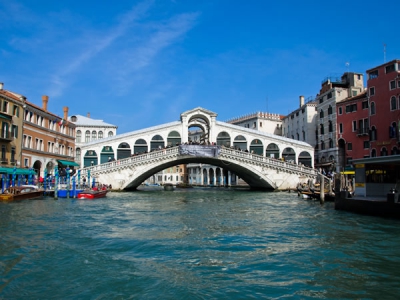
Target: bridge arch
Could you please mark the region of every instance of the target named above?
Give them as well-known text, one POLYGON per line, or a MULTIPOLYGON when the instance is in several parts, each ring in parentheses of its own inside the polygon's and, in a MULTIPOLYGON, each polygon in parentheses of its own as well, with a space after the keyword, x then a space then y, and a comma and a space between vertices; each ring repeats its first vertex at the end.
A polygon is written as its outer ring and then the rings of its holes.
POLYGON ((241 149, 242 151, 247 150, 247 142, 246 138, 242 135, 237 135, 234 140, 233 145, 236 149, 241 149))
POLYGON ((123 142, 119 144, 117 150, 117 159, 123 159, 128 157, 131 156, 131 148, 129 144, 125 142, 123 142))
POLYGON ((266 157, 272 158, 279 159, 280 155, 279 156, 280 150, 277 144, 273 143, 269 143, 266 149, 266 157))
POLYGON ((96 151, 92 150, 89 150, 85 153, 84 158, 84 167, 86 167, 98 165, 98 159, 96 151))
POLYGON ((255 154, 262 155, 263 155, 263 144, 261 140, 257 139, 253 139, 251 142, 250 147, 250 152, 255 154))
POLYGON ((282 152, 282 156, 284 160, 284 161, 289 162, 297 163, 296 157, 296 153, 294 149, 290 147, 286 147, 282 152))
POLYGON ((148 146, 146 140, 142 139, 138 139, 135 141, 134 148, 134 153, 135 155, 148 152, 148 146))
POLYGON ((115 155, 112 146, 103 146, 103 147, 100 153, 100 164, 105 163, 111 160, 115 159, 115 155))
POLYGON ((181 135, 176 131, 171 131, 168 136, 167 139, 167 146, 171 147, 172 146, 176 146, 180 144, 181 144, 181 135))
POLYGON ((153 151, 159 149, 166 147, 165 146, 164 140, 162 136, 157 134, 152 137, 150 144, 150 151, 153 151))
POLYGON ((216 144, 221 146, 230 147, 231 145, 231 139, 230 134, 225 131, 223 131, 219 133, 216 139, 216 144))

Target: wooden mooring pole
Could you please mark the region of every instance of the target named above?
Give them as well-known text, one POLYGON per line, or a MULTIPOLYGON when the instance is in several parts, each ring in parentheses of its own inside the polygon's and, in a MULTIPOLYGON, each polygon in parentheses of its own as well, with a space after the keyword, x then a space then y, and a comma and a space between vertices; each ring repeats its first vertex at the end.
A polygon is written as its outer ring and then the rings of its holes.
POLYGON ((320 204, 324 204, 325 200, 324 182, 324 175, 322 174, 320 174, 320 204))

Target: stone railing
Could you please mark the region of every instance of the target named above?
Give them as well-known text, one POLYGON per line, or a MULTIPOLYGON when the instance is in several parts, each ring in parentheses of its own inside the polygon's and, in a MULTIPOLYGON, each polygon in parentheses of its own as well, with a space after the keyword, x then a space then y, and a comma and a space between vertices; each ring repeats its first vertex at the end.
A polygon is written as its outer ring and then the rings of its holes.
MULTIPOLYGON (((295 172, 307 176, 315 177, 318 174, 316 170, 308 167, 263 156, 243 151, 239 151, 234 149, 221 147, 219 150, 219 154, 215 159, 227 159, 237 161, 245 161, 249 164, 257 164, 267 168, 278 169, 291 173, 295 172)), ((92 175, 100 171, 109 171, 118 168, 141 164, 146 164, 149 162, 153 162, 156 160, 177 159, 180 154, 178 145, 177 147, 173 147, 154 151, 147 153, 137 155, 115 161, 109 162, 94 166, 88 167, 82 169, 81 175, 86 176, 89 169, 92 175)))

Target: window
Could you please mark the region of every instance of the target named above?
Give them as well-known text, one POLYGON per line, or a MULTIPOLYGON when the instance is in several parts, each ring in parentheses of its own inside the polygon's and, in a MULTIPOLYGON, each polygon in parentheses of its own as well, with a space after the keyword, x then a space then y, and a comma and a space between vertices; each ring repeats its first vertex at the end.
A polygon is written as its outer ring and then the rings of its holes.
POLYGON ((260 122, 259 126, 261 129, 262 126, 262 122, 260 122))
POLYGON ((397 108, 397 101, 395 96, 392 96, 390 102, 390 109, 392 110, 396 110, 397 108))
POLYGON ((352 150, 352 143, 347 143, 347 150, 352 150))
POLYGON ((385 72, 388 73, 395 71, 395 66, 396 65, 392 64, 385 67, 385 72))
POLYGON ((320 112, 320 118, 323 118, 324 117, 324 113, 322 109, 320 112))
POLYGON ((352 90, 352 96, 357 96, 357 90, 352 90))
POLYGON ((376 70, 369 73, 369 79, 373 79, 378 77, 378 70, 376 70))
POLYGON ((372 101, 370 109, 370 113, 371 115, 375 115, 376 113, 375 107, 375 103, 373 102, 372 101))
POLYGON ((354 121, 352 123, 352 130, 353 132, 357 131, 357 123, 358 122, 354 121))
POLYGON ((13 107, 13 115, 19 117, 19 107, 15 105, 13 107))
POLYGON ((375 87, 370 87, 369 90, 369 96, 374 96, 375 94, 375 87))
POLYGON ((332 121, 329 121, 329 132, 333 132, 333 125, 332 121))
POLYGON ((90 131, 87 130, 85 133, 85 142, 90 142, 90 131))
POLYGON ((321 150, 324 150, 325 149, 325 145, 324 141, 321 141, 321 150))
POLYGON ((109 131, 108 136, 108 137, 112 137, 113 136, 113 132, 111 131, 109 131))
POLYGON ((333 110, 331 104, 328 109, 328 115, 330 115, 334 112, 332 112, 333 110))
POLYGON ((324 134, 324 127, 322 123, 320 126, 320 134, 324 134))
POLYGON ((374 125, 371 129, 370 136, 370 141, 376 141, 377 137, 377 132, 375 127, 374 125))
POLYGON ((339 133, 342 134, 343 132, 343 125, 341 122, 339 125, 339 133))
POLYGON ((392 90, 396 88, 396 83, 393 79, 393 81, 390 81, 389 84, 389 89, 392 90))
POLYGON ((367 109, 368 107, 368 101, 363 101, 362 104, 362 109, 367 109))
POLYGON ((18 138, 18 126, 14 125, 12 125, 12 135, 14 138, 18 138))
POLYGON ((24 167, 28 167, 29 166, 29 162, 28 158, 25 158, 24 161, 24 167))
POLYGON ((11 149, 11 163, 15 163, 16 162, 15 159, 16 149, 17 148, 13 147, 11 149))
POLYGON ((400 88, 400 80, 398 80, 397 85, 398 88, 400 88))
POLYGON ((2 161, 6 161, 6 146, 4 145, 2 145, 1 159, 2 161))
POLYGON ((339 107, 338 109, 339 115, 342 115, 342 107, 339 107))
POLYGON ((92 140, 96 140, 97 138, 97 132, 96 131, 92 131, 92 140))
POLYGON ((354 112, 357 111, 357 104, 355 103, 356 104, 347 105, 346 108, 346 113, 354 112))
POLYGON ((101 139, 103 138, 103 133, 104 132, 100 131, 98 133, 98 138, 101 139))
POLYGON ((79 130, 77 130, 76 135, 76 142, 79 143, 81 142, 82 134, 83 133, 79 130))
POLYGON ((329 141, 329 148, 333 148, 334 146, 333 145, 333 141, 331 138, 329 141))
POLYGON ((369 141, 364 141, 363 145, 364 147, 364 149, 369 149, 369 141))
POLYGON ((332 92, 329 92, 327 95, 327 99, 333 98, 332 97, 332 92))

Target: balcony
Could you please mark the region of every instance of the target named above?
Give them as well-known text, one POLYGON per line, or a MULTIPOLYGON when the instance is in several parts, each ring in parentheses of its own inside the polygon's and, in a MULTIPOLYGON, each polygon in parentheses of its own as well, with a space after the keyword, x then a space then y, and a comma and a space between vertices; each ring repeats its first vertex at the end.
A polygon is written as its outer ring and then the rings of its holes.
POLYGON ((357 136, 362 136, 369 135, 369 128, 358 128, 357 132, 357 136))
POLYGON ((2 165, 7 165, 8 163, 8 159, 6 158, 1 158, 0 161, 2 165))
POLYGON ((10 142, 14 140, 14 137, 10 134, 12 133, 6 132, 7 133, 1 132, 0 135, 0 141, 3 141, 10 142))

